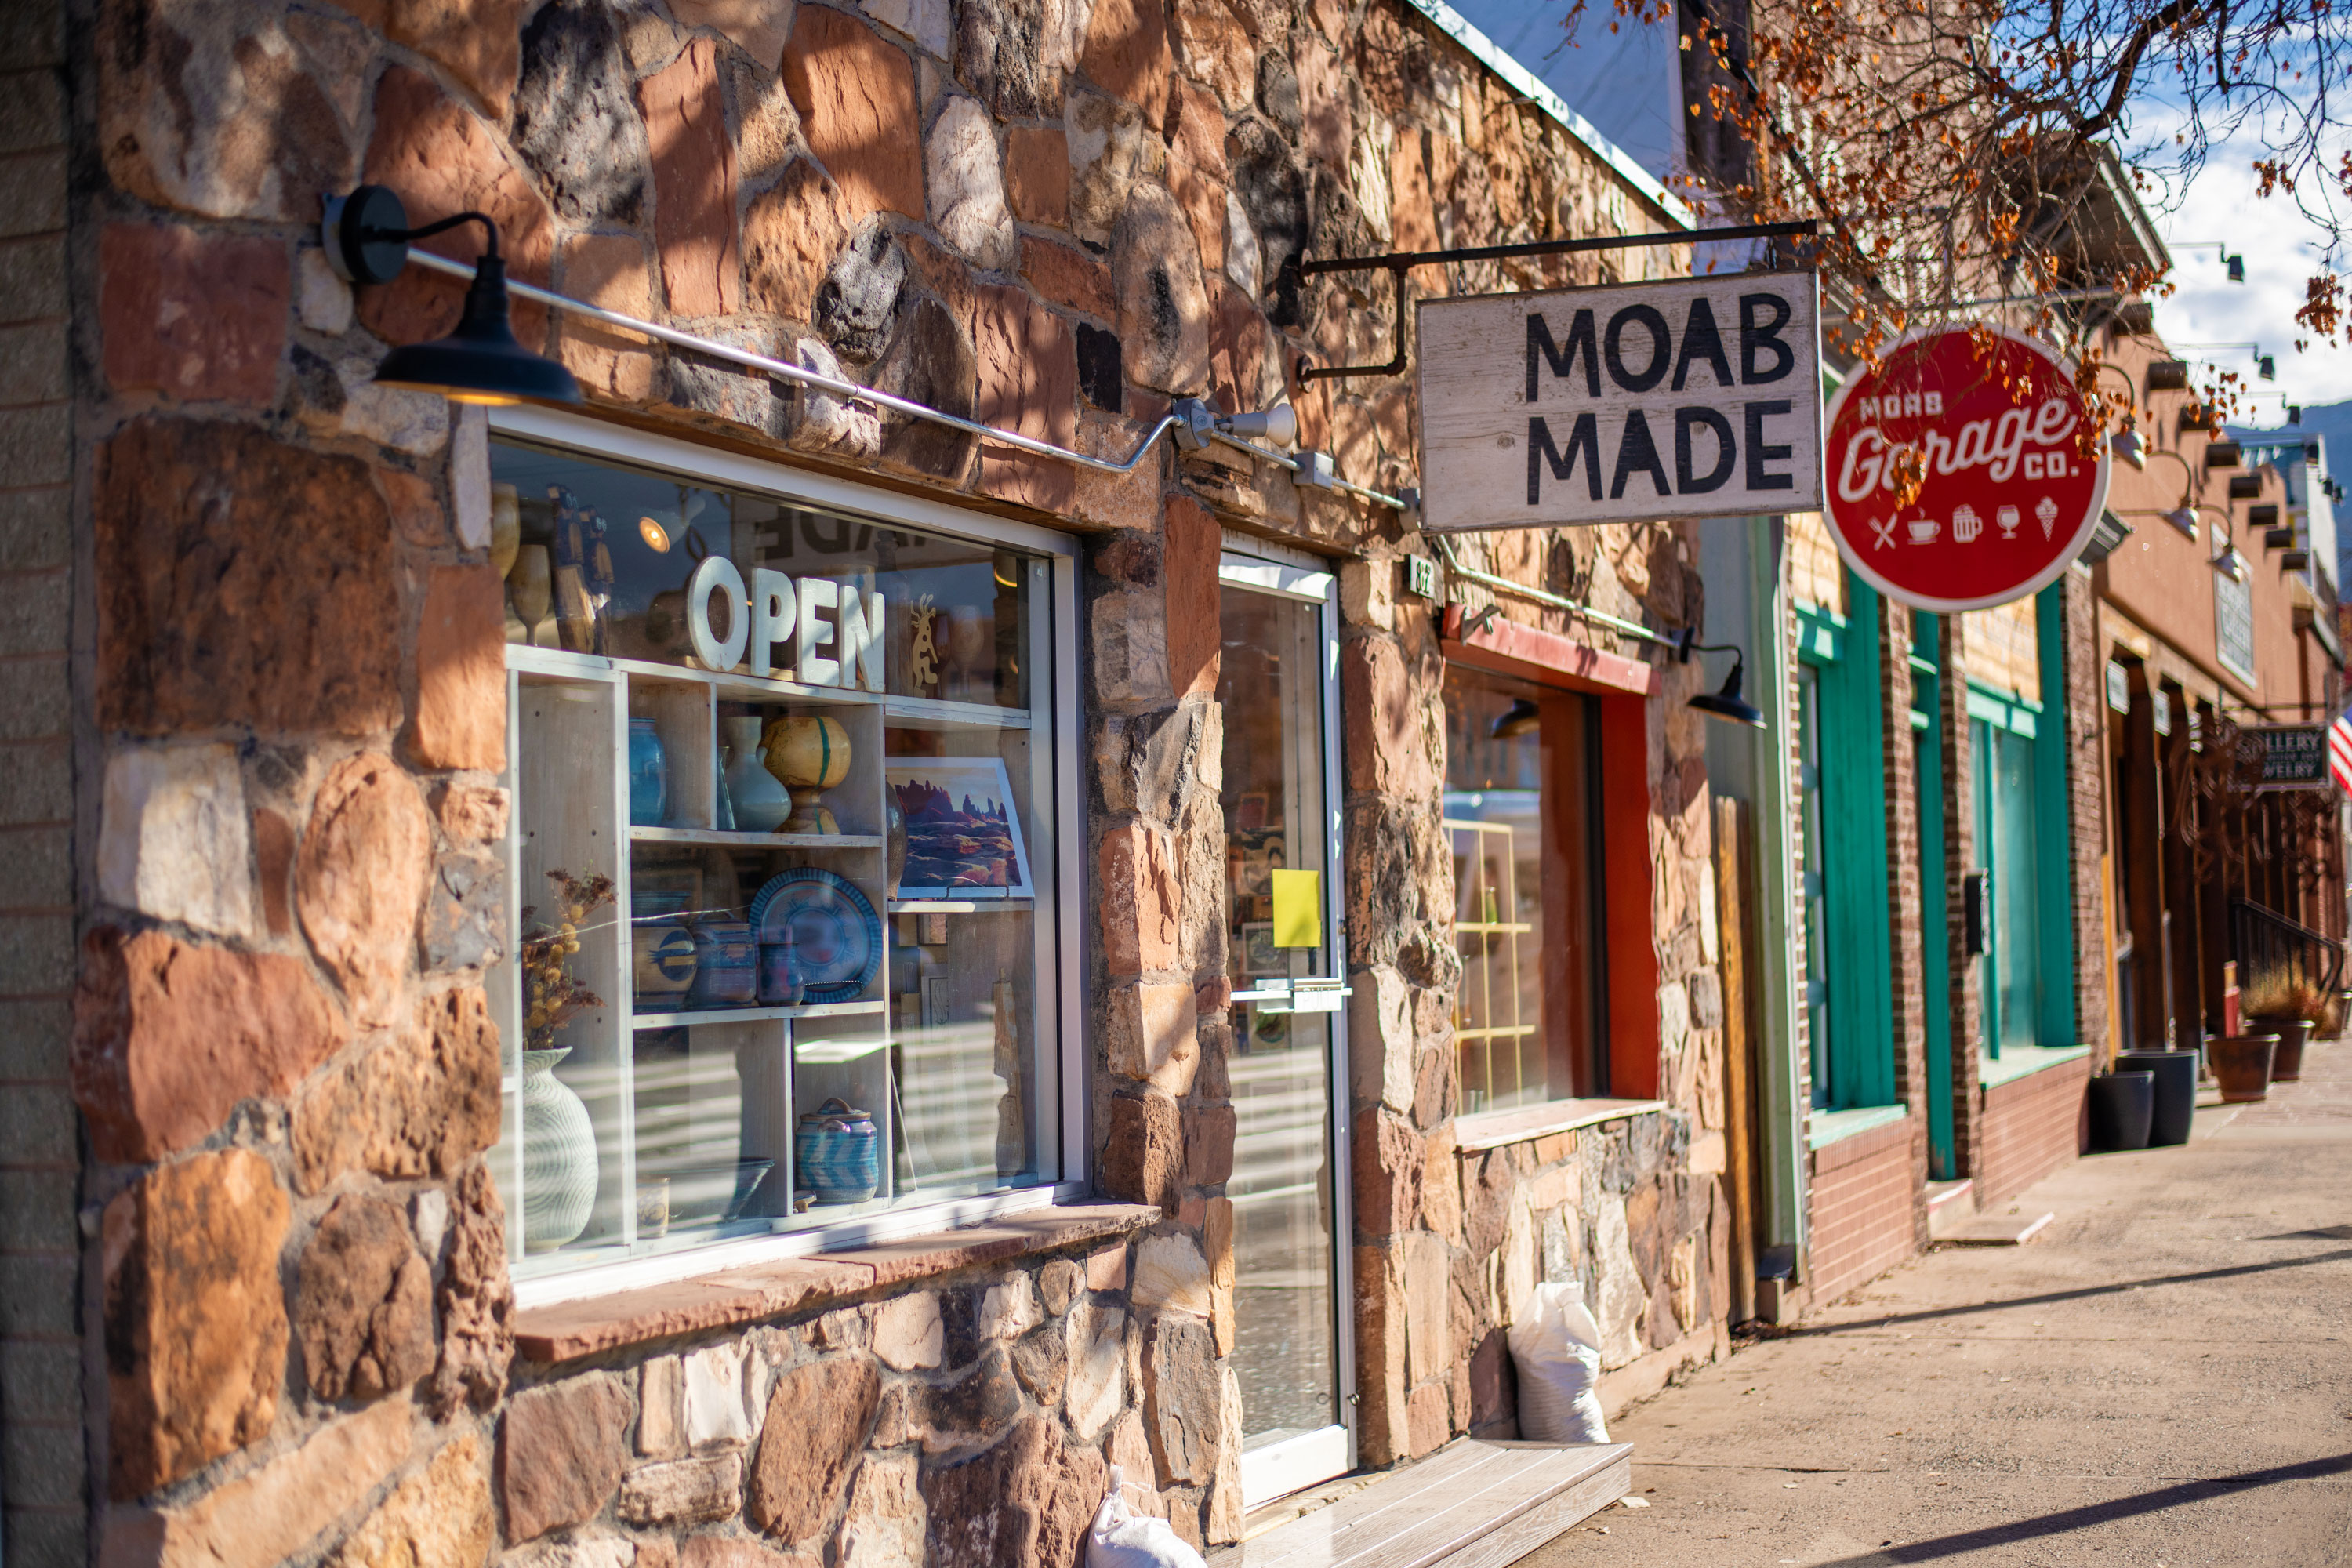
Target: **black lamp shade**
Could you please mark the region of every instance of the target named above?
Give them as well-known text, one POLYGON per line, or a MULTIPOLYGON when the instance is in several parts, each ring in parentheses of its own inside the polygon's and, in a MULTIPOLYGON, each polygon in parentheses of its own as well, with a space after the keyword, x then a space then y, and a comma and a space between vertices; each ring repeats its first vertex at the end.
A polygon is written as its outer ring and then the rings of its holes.
POLYGON ((1690 699, 1687 706, 1713 717, 1761 729, 1767 726, 1761 711, 1742 696, 1744 660, 1736 661, 1721 689, 1714 693, 1702 693, 1690 699))
POLYGON ((578 404, 583 396, 575 378, 562 364, 524 349, 512 333, 502 257, 486 254, 478 259, 476 276, 467 289, 459 322, 451 335, 435 342, 397 347, 385 356, 374 379, 380 384, 440 393, 457 402, 494 405, 524 402, 578 404))
POLYGON ((1540 708, 1530 698, 1515 698, 1509 708, 1496 719, 1490 729, 1490 738, 1500 740, 1524 735, 1538 729, 1540 725, 1540 708))

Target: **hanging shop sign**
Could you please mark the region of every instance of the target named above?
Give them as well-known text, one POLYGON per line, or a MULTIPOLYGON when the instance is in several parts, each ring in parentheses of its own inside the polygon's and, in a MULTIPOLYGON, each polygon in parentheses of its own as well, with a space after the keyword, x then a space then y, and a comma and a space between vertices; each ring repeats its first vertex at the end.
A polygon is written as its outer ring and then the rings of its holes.
POLYGON ((1808 270, 1422 301, 1418 309, 1424 531, 1438 532, 1814 510, 1822 504, 1822 418, 1817 278, 1808 270))
POLYGON ((2259 788, 2264 791, 2324 789, 2330 786, 2328 727, 2320 725, 2273 725, 2253 727, 2247 731, 2260 740, 2263 749, 2263 771, 2259 788))
POLYGON ((1937 613, 1985 608, 2032 595, 2053 580, 2087 543, 2102 514, 2109 475, 2103 442, 2094 461, 2083 456, 2084 424, 2074 379, 2047 347, 2000 328, 1953 328, 1903 340, 1875 365, 1849 380, 1831 404, 1826 459, 1829 495, 1825 516, 1845 563, 1864 580, 1903 603, 1937 613), (1911 478, 1919 489, 1907 501, 1901 492, 1911 478))

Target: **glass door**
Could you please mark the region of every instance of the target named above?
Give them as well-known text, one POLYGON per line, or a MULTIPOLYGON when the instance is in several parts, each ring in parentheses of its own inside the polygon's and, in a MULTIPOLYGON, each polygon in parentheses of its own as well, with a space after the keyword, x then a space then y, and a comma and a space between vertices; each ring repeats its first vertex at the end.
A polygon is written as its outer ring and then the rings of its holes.
POLYGON ((1236 1114, 1235 1162, 1227 1190, 1234 1205, 1237 1342, 1232 1357, 1242 1392, 1244 1447, 1241 1467, 1244 1507, 1251 1507, 1352 1468, 1350 1342, 1341 1315, 1349 1300, 1346 1195, 1344 984, 1335 739, 1337 633, 1333 577, 1323 572, 1228 554, 1221 563, 1219 696, 1223 723, 1222 801, 1227 835, 1227 966, 1234 991, 1231 1082, 1236 1114))

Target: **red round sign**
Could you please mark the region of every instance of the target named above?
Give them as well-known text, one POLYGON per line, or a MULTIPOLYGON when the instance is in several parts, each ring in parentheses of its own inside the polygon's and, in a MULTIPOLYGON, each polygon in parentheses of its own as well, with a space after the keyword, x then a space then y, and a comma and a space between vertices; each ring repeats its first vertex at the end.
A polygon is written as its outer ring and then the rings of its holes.
POLYGON ((2032 339, 1994 327, 1990 362, 1968 329, 1952 328, 1902 340, 1874 367, 1848 381, 1831 404, 1826 453, 1826 519, 1843 559, 1857 575, 1895 598, 1924 610, 1948 612, 1989 607, 2032 594, 2054 579, 2085 545, 2102 513, 2110 473, 2103 445, 2096 463, 2085 462, 2079 450, 2083 417, 2074 383, 2050 350, 2032 339), (1922 486, 1911 502, 1898 505, 1899 475, 1915 465, 1922 470, 1922 486))

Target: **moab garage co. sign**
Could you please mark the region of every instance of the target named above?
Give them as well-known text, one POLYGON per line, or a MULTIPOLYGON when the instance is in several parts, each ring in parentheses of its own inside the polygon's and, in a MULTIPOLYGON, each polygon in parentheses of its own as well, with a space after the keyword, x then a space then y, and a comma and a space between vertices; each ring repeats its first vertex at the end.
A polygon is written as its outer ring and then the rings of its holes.
POLYGON ((2075 384, 2053 353, 2034 340, 2000 329, 1953 328, 1903 340, 1873 368, 1849 380, 1831 405, 1827 455, 1829 525, 1846 564, 1878 589, 1919 609, 1948 612, 1990 607, 2038 592, 2080 553, 2102 514, 2109 475, 2103 443, 2095 462, 2083 457, 2084 423, 2075 384), (1906 476, 1916 476, 1916 496, 1901 501, 1906 476))
POLYGON ((1816 278, 1809 271, 1731 276, 1420 302, 1417 321, 1423 457, 1423 528, 1437 532, 1812 510, 1822 504, 1822 410, 1816 278))

